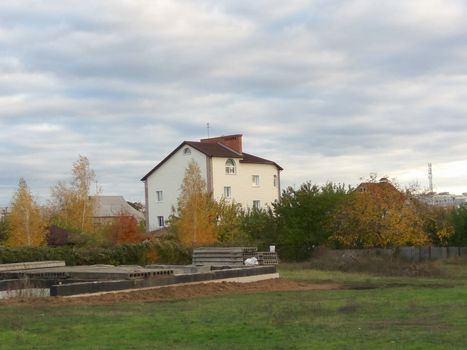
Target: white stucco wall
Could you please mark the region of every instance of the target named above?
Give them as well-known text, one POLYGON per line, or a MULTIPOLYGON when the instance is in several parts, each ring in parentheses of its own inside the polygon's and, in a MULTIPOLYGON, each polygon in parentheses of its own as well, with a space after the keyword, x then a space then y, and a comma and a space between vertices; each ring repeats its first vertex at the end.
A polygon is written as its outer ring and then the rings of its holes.
POLYGON ((164 163, 163 165, 147 178, 147 188, 148 190, 146 207, 148 211, 148 216, 147 229, 150 231, 159 229, 158 216, 163 216, 166 222, 172 213, 172 206, 176 206, 178 197, 180 192, 180 188, 186 168, 192 159, 200 166, 202 176, 207 182, 207 169, 206 156, 202 153, 191 147, 185 145, 164 163), (157 203, 156 192, 156 191, 163 190, 163 201, 157 203), (184 148, 190 148, 191 155, 184 155, 184 148))
POLYGON ((239 203, 245 208, 252 207, 254 200, 259 200, 262 208, 279 199, 279 178, 278 170, 274 165, 266 164, 260 164, 240 163, 239 159, 235 159, 237 170, 236 174, 225 174, 225 163, 228 158, 213 158, 212 162, 213 182, 213 194, 215 199, 220 199, 224 194, 224 186, 230 186, 232 193, 232 199, 239 203), (259 186, 253 186, 252 175, 259 175, 259 186), (278 183, 274 187, 274 175, 276 175, 278 183))

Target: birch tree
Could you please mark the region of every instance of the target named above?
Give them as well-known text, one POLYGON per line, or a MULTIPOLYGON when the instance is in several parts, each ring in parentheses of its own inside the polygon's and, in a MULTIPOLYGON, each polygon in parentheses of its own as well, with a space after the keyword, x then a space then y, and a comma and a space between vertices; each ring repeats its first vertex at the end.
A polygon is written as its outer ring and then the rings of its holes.
POLYGON ((74 162, 72 168, 72 179, 69 184, 63 181, 59 181, 56 185, 51 188, 51 211, 52 217, 51 221, 58 226, 71 230, 79 232, 92 232, 94 229, 92 218, 95 204, 90 196, 92 183, 95 183, 95 172, 90 168, 90 164, 88 158, 80 155, 77 161, 74 162))
POLYGON ((205 180, 202 178, 199 166, 193 160, 187 167, 181 187, 181 191, 178 200, 176 212, 170 217, 170 224, 171 228, 185 246, 191 246, 191 247, 213 243, 217 241, 217 228, 216 224, 217 218, 216 202, 213 200, 212 195, 208 192, 205 180))
POLYGON ((6 243, 9 247, 26 246, 37 246, 42 244, 45 242, 46 230, 46 225, 39 206, 35 201, 29 189, 25 180, 22 177, 19 181, 18 189, 13 198, 11 206, 11 212, 8 218, 10 233, 6 243))

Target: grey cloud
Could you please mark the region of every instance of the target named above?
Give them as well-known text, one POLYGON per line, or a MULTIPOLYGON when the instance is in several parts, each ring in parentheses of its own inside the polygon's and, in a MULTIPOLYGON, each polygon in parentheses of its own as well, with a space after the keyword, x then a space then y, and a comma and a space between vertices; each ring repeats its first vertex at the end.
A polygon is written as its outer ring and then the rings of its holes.
MULTIPOLYGON (((310 179, 324 183, 327 179, 354 183, 370 172, 406 174, 410 169, 422 167, 428 160, 440 164, 465 160, 467 121, 467 70, 465 66, 467 33, 466 6, 463 1, 399 1, 382 4, 367 0, 343 1, 222 1, 142 1, 137 6, 129 2, 54 1, 42 2, 24 0, 1 2, 0 7, 0 106, 0 205, 9 200, 19 177, 25 173, 42 199, 47 197, 49 187, 58 179, 68 176, 73 161, 82 153, 89 157, 106 192, 117 193, 143 200, 140 177, 182 141, 206 136, 206 123, 211 122, 211 135, 244 132, 245 150, 278 161, 286 170, 283 176, 284 183, 298 183, 310 179)), ((451 180, 459 185, 458 175, 451 180)))

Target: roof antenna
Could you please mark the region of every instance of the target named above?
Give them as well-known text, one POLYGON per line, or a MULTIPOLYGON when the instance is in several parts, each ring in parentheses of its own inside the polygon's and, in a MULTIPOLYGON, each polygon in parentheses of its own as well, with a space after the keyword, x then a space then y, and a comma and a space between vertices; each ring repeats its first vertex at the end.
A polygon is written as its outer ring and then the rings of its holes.
POLYGON ((207 133, 209 139, 210 137, 210 125, 208 121, 207 126, 207 133))

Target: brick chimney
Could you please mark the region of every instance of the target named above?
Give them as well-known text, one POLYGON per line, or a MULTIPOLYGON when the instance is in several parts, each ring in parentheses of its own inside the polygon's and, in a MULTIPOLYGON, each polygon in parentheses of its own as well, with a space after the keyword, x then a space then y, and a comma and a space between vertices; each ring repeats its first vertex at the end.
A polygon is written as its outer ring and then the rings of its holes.
POLYGON ((200 142, 207 143, 220 143, 226 146, 239 153, 242 153, 242 136, 241 134, 237 134, 235 135, 230 135, 212 138, 202 139, 201 138, 200 142))

